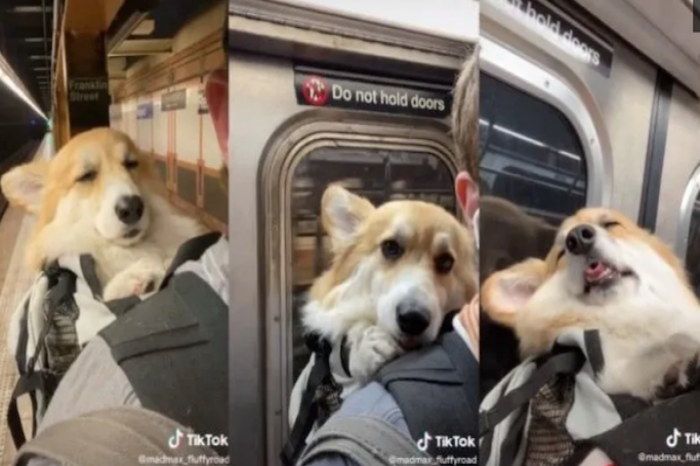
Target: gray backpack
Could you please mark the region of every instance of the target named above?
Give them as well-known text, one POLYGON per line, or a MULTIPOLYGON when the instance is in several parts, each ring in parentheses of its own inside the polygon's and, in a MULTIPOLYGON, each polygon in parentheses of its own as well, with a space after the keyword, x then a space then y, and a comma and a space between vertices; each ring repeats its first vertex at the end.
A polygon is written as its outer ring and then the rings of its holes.
POLYGON ((370 416, 332 416, 316 434, 306 447, 295 466, 307 466, 320 457, 330 454, 340 454, 363 466, 392 466, 398 464, 413 464, 438 465, 437 461, 418 448, 415 442, 397 429, 388 424, 370 416))
POLYGON ((199 464, 228 464, 227 458, 221 457, 214 451, 188 440, 193 433, 173 420, 153 411, 132 407, 121 407, 93 412, 58 423, 49 427, 21 448, 12 466, 26 466, 35 464, 50 466, 97 466, 151 464, 194 464, 193 458, 197 459, 199 464))

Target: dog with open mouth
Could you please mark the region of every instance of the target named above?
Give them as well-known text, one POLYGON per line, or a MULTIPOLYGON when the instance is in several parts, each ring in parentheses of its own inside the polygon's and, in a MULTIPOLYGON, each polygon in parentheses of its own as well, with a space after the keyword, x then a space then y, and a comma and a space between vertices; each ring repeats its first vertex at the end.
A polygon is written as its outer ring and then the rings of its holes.
MULTIPOLYGON (((338 185, 330 185, 322 197, 322 223, 331 240, 332 264, 314 283, 303 311, 303 323, 306 331, 321 336, 335 348, 343 345, 347 353, 347 374, 334 373, 335 381, 342 385, 343 399, 367 382, 383 364, 405 352, 430 343, 437 337, 446 314, 462 308, 476 294, 478 277, 474 240, 470 231, 451 214, 439 206, 421 201, 405 200, 388 202, 378 207, 338 185)), ((314 362, 313 357, 296 382, 291 396, 289 419, 292 426, 297 417, 300 401, 314 362)))
POLYGON ((482 307, 494 321, 513 328, 519 339, 521 355, 525 357, 541 355, 550 351, 559 335, 567 329, 593 329, 599 332, 605 364, 598 381, 601 388, 608 394, 626 394, 649 400, 657 399, 660 390, 672 383, 679 388, 688 383, 686 370, 700 352, 700 304, 690 288, 682 263, 660 239, 646 231, 618 212, 602 208, 586 208, 564 221, 545 260, 530 259, 493 274, 482 286, 482 307))
POLYGON ((97 275, 103 286, 103 300, 108 301, 134 295, 143 295, 159 286, 173 257, 183 242, 204 232, 204 228, 194 219, 178 211, 169 201, 163 185, 158 179, 150 158, 141 152, 126 134, 107 128, 98 128, 79 134, 70 141, 50 160, 39 159, 14 168, 1 178, 2 191, 11 203, 37 217, 25 250, 31 268, 38 271, 46 264, 64 256, 88 254, 95 259, 97 275))

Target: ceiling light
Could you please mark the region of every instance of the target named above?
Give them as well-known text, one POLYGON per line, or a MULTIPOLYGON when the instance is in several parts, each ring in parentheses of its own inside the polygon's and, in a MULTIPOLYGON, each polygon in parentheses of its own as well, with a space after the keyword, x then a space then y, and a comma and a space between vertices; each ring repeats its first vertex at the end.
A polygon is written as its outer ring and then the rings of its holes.
POLYGON ((17 6, 8 10, 8 11, 16 13, 41 13, 42 10, 48 13, 53 11, 53 8, 51 7, 42 8, 41 6, 17 6))
POLYGON ((21 88, 16 79, 11 76, 12 72, 9 66, 2 55, 0 55, 0 81, 4 84, 16 95, 29 106, 39 115, 46 120, 47 118, 45 114, 41 110, 29 95, 21 88))
POLYGON ((29 38, 24 38, 24 42, 30 43, 34 43, 43 42, 44 40, 44 38, 40 37, 31 37, 29 38))

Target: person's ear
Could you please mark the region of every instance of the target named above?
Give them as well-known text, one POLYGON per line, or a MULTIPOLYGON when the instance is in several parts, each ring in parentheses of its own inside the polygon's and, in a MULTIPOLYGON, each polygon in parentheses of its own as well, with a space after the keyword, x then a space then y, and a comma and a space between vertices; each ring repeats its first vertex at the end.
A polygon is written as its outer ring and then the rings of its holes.
POLYGON ((473 180, 467 171, 462 171, 457 176, 455 182, 455 194, 461 209, 465 217, 471 221, 473 220, 475 214, 479 207, 479 187, 473 180))
POLYGON ((229 123, 229 110, 228 75, 227 70, 221 69, 211 73, 207 79, 205 87, 205 96, 216 134, 224 164, 227 167, 229 154, 228 149, 229 123))
POLYGON ((521 311, 533 295, 546 279, 546 263, 539 259, 529 259, 493 274, 484 282, 481 288, 481 307, 491 319, 510 328, 514 327, 517 312, 521 311))

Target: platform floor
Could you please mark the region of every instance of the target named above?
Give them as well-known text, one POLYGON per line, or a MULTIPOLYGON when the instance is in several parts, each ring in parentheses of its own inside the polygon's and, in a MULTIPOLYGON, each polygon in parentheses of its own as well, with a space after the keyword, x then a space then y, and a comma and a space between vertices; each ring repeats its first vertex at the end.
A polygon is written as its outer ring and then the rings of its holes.
MULTIPOLYGON (((28 234, 32 219, 16 208, 9 207, 0 223, 0 244, 3 250, 10 253, 0 255, 0 333, 3 337, 0 346, 0 411, 3 415, 0 421, 0 466, 10 466, 15 454, 15 450, 5 418, 12 391, 17 380, 17 370, 4 336, 8 334, 9 325, 12 314, 20 301, 33 282, 33 276, 24 265, 24 241, 28 234)), ((29 400, 25 398, 20 401, 20 413, 27 426, 31 427, 31 414, 29 400)))
MULTIPOLYGON (((12 356, 6 343, 6 339, 12 315, 22 298, 32 285, 34 276, 25 265, 25 243, 31 228, 33 219, 22 211, 10 206, 5 213, 0 222, 0 466, 10 466, 15 456, 16 452, 6 421, 6 414, 11 395, 17 380, 17 370, 12 356)), ((31 425, 31 406, 28 397, 23 397, 20 401, 20 414, 25 425, 25 431, 30 433, 31 425)), ((52 145, 50 141, 45 140, 37 151, 36 157, 46 157, 52 149, 52 145)))

